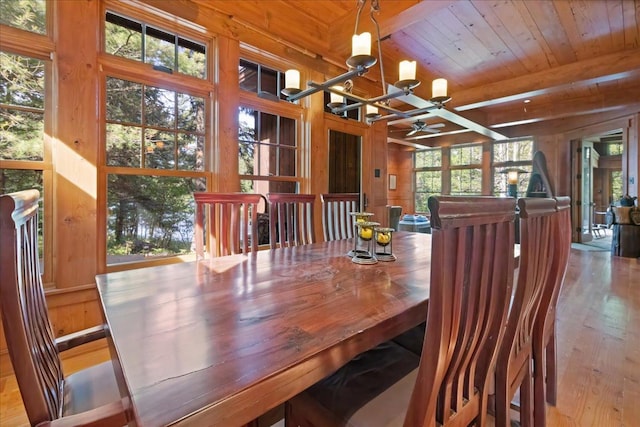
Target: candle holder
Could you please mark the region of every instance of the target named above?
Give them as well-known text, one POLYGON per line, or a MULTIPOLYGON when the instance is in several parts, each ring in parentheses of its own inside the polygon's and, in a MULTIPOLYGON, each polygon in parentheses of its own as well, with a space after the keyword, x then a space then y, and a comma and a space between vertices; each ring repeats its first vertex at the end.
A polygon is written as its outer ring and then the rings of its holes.
POLYGON ((374 254, 374 250, 375 240, 374 241, 375 228, 381 224, 369 221, 360 221, 355 224, 357 231, 357 235, 355 239, 354 255, 352 258, 352 262, 359 264, 374 264, 378 262, 374 254))
POLYGON ((379 227, 374 228, 375 241, 376 249, 374 254, 375 258, 381 261, 394 261, 397 259, 392 250, 392 234, 395 230, 393 228, 379 227))
POLYGON ((354 239, 354 248, 350 250, 347 254, 350 257, 352 257, 359 253, 366 255, 366 252, 364 250, 358 249, 358 230, 357 225, 358 223, 367 222, 375 214, 366 212, 350 212, 350 215, 355 218, 353 225, 355 229, 356 233, 356 237, 354 239))

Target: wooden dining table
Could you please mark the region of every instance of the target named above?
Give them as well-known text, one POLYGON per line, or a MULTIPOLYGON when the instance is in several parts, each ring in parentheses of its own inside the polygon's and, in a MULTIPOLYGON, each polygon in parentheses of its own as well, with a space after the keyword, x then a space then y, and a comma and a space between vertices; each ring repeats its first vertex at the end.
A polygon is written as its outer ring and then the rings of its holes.
POLYGON ((365 265, 354 264, 346 254, 355 245, 352 239, 340 240, 217 258, 103 274, 96 277, 101 302, 109 333, 108 341, 122 396, 130 399, 135 424, 142 426, 178 425, 242 426, 285 401, 333 372, 359 354, 425 321, 429 296, 431 235, 419 233, 399 232, 393 234, 392 249, 397 261, 365 265))

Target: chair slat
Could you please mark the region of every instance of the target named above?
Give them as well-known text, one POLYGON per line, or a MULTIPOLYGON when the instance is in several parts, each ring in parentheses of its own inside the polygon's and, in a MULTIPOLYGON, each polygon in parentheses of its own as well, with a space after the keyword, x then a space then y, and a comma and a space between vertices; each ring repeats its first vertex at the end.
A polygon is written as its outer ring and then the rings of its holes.
POLYGON ((299 245, 315 243, 314 214, 315 195, 309 194, 277 193, 267 193, 267 199, 269 204, 270 232, 270 247, 273 249, 279 247, 290 247, 299 245))
POLYGON ((323 215, 322 215, 324 239, 327 241, 345 239, 354 237, 354 230, 355 218, 350 213, 359 211, 359 201, 360 197, 359 193, 328 193, 321 195, 322 207, 323 215))
POLYGON ((193 194, 196 205, 195 232, 195 242, 196 254, 198 258, 204 257, 205 223, 208 216, 207 239, 209 256, 216 257, 257 251, 258 245, 258 229, 257 212, 262 196, 258 194, 244 193, 223 193, 197 192, 193 194))

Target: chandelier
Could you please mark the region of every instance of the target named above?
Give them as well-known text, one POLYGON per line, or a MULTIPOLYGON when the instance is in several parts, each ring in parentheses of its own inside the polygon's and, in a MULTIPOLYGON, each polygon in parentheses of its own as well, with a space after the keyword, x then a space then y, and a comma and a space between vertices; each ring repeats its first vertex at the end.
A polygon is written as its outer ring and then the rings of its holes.
POLYGON ((435 108, 440 108, 451 99, 447 94, 447 80, 441 77, 432 81, 432 96, 429 100, 431 105, 424 108, 417 108, 409 110, 401 110, 391 107, 390 100, 399 97, 412 94, 414 89, 421 83, 416 78, 416 61, 403 60, 399 63, 399 79, 387 90, 384 74, 380 32, 379 25, 374 15, 380 11, 379 0, 371 0, 370 19, 375 25, 378 50, 378 58, 371 55, 371 34, 367 32, 358 34, 359 19, 362 11, 368 0, 357 0, 358 4, 354 33, 352 39, 352 56, 345 61, 349 71, 320 83, 308 80, 306 89, 302 90, 300 86, 300 70, 292 69, 285 71, 285 87, 282 91, 288 101, 293 102, 320 91, 329 92, 331 101, 328 106, 333 114, 340 114, 353 109, 364 107, 367 119, 374 120, 381 118, 379 110, 388 112, 383 118, 402 117, 406 118, 427 112, 435 108), (352 78, 362 76, 377 63, 379 64, 382 87, 382 95, 370 98, 363 98, 352 93, 353 85, 352 78), (353 102, 347 104, 347 99, 353 102))

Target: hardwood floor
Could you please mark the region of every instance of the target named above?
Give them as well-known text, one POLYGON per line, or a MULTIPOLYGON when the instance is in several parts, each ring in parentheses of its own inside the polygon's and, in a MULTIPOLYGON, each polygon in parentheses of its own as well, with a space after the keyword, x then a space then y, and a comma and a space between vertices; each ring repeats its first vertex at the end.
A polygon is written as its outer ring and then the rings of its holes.
MULTIPOLYGON (((556 407, 549 407, 547 416, 548 426, 634 427, 640 425, 640 342, 640 259, 613 257, 607 252, 589 252, 572 249, 565 284, 559 300, 557 326, 558 348, 558 401, 556 407)), ((4 427, 28 425, 14 376, 0 377, 0 425, 4 427)), ((107 348, 64 360, 65 372, 71 372, 93 363, 108 359, 107 348)))

